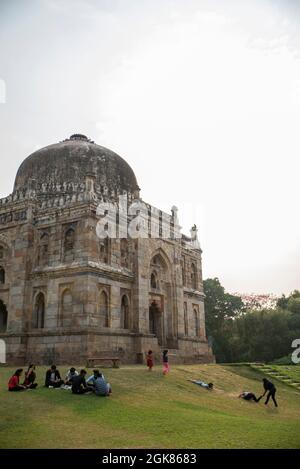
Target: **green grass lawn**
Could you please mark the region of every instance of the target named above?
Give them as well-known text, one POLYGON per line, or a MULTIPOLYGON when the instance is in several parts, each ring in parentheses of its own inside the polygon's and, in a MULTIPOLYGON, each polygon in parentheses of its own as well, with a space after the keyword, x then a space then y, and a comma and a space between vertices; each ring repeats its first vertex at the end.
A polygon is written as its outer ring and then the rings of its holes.
MULTIPOLYGON (((14 370, 10 368, 0 368, 0 448, 300 448, 300 392, 276 381, 279 408, 274 408, 271 402, 267 408, 263 400, 258 404, 246 402, 237 398, 238 393, 244 390, 250 390, 260 395, 262 390, 261 379, 264 375, 246 366, 196 365, 171 365, 171 373, 166 377, 162 376, 161 367, 157 366, 151 374, 141 366, 123 366, 119 369, 104 369, 104 374, 112 386, 113 394, 108 399, 93 395, 73 396, 70 391, 43 388, 45 368, 39 367, 37 371, 40 388, 20 393, 9 393, 6 389, 7 380, 14 370), (215 390, 210 392, 188 382, 187 378, 201 378, 207 382, 212 381, 215 385, 215 390)), ((64 374, 68 367, 59 367, 64 374)))
POLYGON ((272 365, 271 368, 272 370, 276 371, 281 375, 291 379, 298 383, 300 383, 300 366, 298 365, 272 365))
POLYGON ((273 379, 276 382, 280 381, 291 386, 292 386, 300 391, 300 365, 290 365, 262 364, 251 364, 251 368, 266 374, 269 379, 273 379))

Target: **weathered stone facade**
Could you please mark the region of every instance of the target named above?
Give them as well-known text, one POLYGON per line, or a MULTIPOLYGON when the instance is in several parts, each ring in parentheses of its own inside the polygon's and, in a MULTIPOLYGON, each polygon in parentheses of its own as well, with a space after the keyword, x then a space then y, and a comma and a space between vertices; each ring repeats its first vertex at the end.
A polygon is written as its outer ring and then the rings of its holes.
MULTIPOLYGON (((176 362, 213 361, 213 356, 206 340, 201 261, 201 252, 194 227, 189 238, 175 233, 176 209, 169 216, 153 208, 152 214, 157 213, 157 237, 149 236, 131 238, 120 234, 121 213, 118 212, 117 231, 114 237, 98 238, 96 227, 103 215, 96 208, 102 203, 114 203, 119 210, 119 196, 126 196, 127 207, 141 200, 135 175, 127 163, 116 154, 90 141, 84 136, 76 134, 65 141, 39 150, 25 160, 18 171, 13 193, 0 201, 0 337, 7 343, 7 363, 77 363, 85 361, 87 357, 117 353, 124 362, 134 363, 141 362, 147 350, 152 349, 158 358, 163 348, 171 349, 176 362), (163 237, 165 219, 170 221, 170 237, 163 237)), ((124 219, 126 228, 134 217, 131 211, 124 219)), ((152 220, 150 216, 143 226, 150 230, 152 220)), ((150 214, 152 207, 147 203, 147 209, 150 214)))

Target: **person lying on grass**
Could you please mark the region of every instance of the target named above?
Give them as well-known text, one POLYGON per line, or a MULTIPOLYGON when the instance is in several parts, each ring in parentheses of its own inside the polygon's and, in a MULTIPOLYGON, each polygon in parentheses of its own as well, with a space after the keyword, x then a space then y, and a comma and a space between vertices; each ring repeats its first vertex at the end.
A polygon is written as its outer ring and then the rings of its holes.
POLYGON ((202 387, 208 390, 213 390, 213 383, 209 382, 211 383, 206 383, 201 380, 193 380, 189 379, 187 380, 202 387))
POLYGON ((261 395, 259 398, 256 398, 255 394, 251 392, 243 391, 238 397, 243 399, 247 401, 252 401, 258 403, 262 397, 261 395))
POLYGON ((56 367, 56 365, 52 365, 50 369, 46 372, 45 386, 49 388, 57 388, 61 387, 62 384, 63 386, 63 381, 59 372, 56 367))
POLYGON ((35 383, 36 378, 36 374, 35 369, 36 368, 34 364, 30 364, 25 374, 25 377, 23 385, 30 389, 35 389, 38 385, 39 384, 35 383))
POLYGON ((103 374, 98 371, 100 370, 94 370, 93 372, 94 374, 87 379, 86 383, 89 385, 91 384, 96 395, 99 396, 109 396, 111 393, 111 387, 109 383, 107 383, 105 379, 103 374))
POLYGON ((27 386, 19 384, 21 373, 22 375, 23 369, 17 369, 10 379, 9 378, 8 386, 8 390, 12 392, 18 391, 22 391, 27 390, 27 386))
POLYGON ((86 370, 82 369, 79 375, 74 377, 72 381, 72 393, 75 394, 86 394, 84 393, 92 392, 92 390, 86 383, 85 377, 87 373, 86 370))

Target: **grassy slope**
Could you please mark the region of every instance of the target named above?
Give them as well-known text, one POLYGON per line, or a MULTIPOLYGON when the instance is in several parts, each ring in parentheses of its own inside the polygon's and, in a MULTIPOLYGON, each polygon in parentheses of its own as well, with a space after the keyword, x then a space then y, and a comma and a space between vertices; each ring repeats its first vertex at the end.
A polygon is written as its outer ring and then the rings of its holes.
MULTIPOLYGON (((172 366, 170 376, 162 377, 160 366, 150 373, 140 366, 124 366, 118 370, 108 369, 103 371, 113 387, 113 395, 109 398, 100 398, 93 395, 83 396, 73 396, 69 391, 40 388, 35 391, 14 394, 6 392, 6 382, 12 371, 10 368, 0 368, 0 448, 7 448, 194 448, 300 448, 300 392, 277 382, 279 408, 275 409, 271 403, 267 408, 262 401, 258 404, 250 403, 237 399, 237 394, 243 390, 250 390, 260 395, 262 387, 260 382, 262 375, 246 367, 230 367, 215 365, 205 365, 185 366, 172 366), (216 389, 211 393, 191 383, 187 382, 187 378, 200 378, 215 383, 216 389)), ((45 368, 38 368, 38 382, 42 384, 44 376, 45 368)))

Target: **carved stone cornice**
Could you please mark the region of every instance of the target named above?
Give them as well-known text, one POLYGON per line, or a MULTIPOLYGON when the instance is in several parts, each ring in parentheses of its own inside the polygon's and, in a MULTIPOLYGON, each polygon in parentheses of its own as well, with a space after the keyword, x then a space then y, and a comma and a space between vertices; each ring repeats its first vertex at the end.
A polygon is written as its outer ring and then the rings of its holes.
POLYGON ((183 289, 184 295, 190 298, 197 298, 203 300, 205 297, 205 295, 203 291, 196 291, 192 289, 185 288, 183 289))
POLYGON ((134 274, 130 272, 125 270, 112 267, 105 264, 93 262, 89 261, 91 262, 85 263, 74 263, 71 265, 60 265, 56 267, 48 267, 41 269, 35 269, 30 275, 30 279, 43 278, 56 278, 89 274, 93 274, 103 278, 107 278, 112 280, 116 280, 128 282, 134 282, 134 274))

